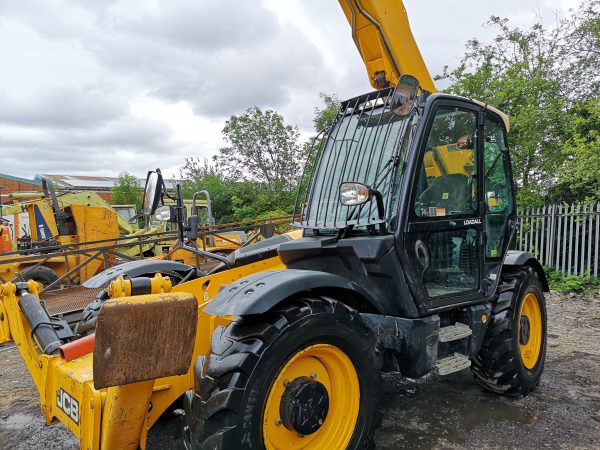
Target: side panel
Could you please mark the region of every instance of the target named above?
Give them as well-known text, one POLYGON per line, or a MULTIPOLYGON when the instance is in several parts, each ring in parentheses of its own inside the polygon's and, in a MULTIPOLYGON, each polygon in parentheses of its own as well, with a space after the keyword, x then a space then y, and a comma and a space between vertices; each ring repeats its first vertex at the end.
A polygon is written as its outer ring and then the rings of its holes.
MULTIPOLYGON (((73 216, 76 226, 76 232, 80 242, 89 242, 119 237, 119 225, 117 219, 117 214, 112 210, 96 207, 80 205, 71 205, 70 210, 73 216)), ((90 278, 103 269, 103 262, 100 258, 91 261, 81 268, 80 275, 82 282, 90 278)), ((114 255, 109 255, 107 263, 113 266, 116 260, 114 255)), ((109 242, 104 245, 111 244, 109 242)))
POLYGON ((53 211, 48 201, 40 201, 29 204, 27 208, 30 222, 31 234, 32 240, 37 241, 54 237, 58 235, 58 230, 53 211))
POLYGON ((272 271, 254 274, 244 278, 236 283, 226 286, 206 309, 207 314, 223 316, 258 314, 266 312, 282 301, 298 293, 318 289, 342 289, 348 291, 353 291, 368 299, 370 298, 369 294, 363 289, 349 280, 339 276, 319 271, 288 269, 289 270, 272 271))

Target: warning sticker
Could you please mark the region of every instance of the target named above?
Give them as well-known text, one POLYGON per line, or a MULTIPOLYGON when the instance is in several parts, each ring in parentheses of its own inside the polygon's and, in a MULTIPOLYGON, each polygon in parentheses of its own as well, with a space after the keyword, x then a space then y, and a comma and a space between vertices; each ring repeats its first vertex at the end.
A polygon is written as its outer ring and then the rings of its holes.
POLYGON ((443 193, 442 195, 442 199, 444 200, 447 200, 449 197, 449 193, 445 192, 447 193, 443 193))

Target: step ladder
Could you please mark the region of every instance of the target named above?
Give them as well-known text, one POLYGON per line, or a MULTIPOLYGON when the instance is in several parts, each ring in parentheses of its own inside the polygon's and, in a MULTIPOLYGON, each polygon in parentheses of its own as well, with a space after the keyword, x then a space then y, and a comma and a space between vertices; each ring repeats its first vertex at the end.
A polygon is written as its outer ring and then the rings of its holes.
MULTIPOLYGON (((467 355, 459 353, 454 353, 454 354, 438 360, 434 372, 439 375, 444 376, 464 369, 470 367, 471 362, 467 355)), ((455 341, 472 336, 472 330, 468 325, 458 322, 453 325, 447 326, 440 328, 438 338, 439 342, 444 343, 455 341)))
POLYGON ((456 372, 460 371, 471 366, 471 362, 469 358, 464 354, 454 353, 453 355, 443 358, 438 361, 434 370, 435 374, 442 376, 450 374, 456 372))
POLYGON ((458 322, 453 325, 440 328, 439 333, 439 342, 448 342, 458 340, 472 335, 472 330, 468 325, 458 322))

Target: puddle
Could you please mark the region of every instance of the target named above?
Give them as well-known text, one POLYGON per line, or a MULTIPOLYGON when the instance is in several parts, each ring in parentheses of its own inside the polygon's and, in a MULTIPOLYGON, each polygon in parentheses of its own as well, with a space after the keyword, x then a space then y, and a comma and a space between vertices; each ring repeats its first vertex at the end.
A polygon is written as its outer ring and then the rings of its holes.
POLYGON ((394 394, 386 395, 383 424, 380 430, 385 435, 385 439, 378 443, 378 448, 405 448, 418 449, 447 448, 452 445, 459 445, 464 443, 467 434, 478 427, 490 423, 510 422, 512 424, 533 424, 538 420, 522 406, 522 401, 508 399, 485 393, 477 386, 469 374, 457 374, 446 379, 434 378, 413 383, 401 382, 401 389, 394 389, 394 394))
POLYGON ((0 428, 9 429, 21 429, 30 424, 38 418, 30 414, 18 413, 0 416, 0 428))

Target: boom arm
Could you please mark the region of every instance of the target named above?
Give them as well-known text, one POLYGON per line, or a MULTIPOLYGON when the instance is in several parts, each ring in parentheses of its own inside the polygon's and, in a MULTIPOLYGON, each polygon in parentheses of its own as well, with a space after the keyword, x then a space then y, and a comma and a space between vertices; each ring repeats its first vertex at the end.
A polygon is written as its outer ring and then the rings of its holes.
POLYGON ((436 91, 432 78, 426 66, 410 28, 406 11, 402 0, 338 0, 351 27, 354 41, 365 64, 371 84, 377 90, 397 83, 401 75, 411 75, 417 78, 422 88, 432 93, 436 91))

